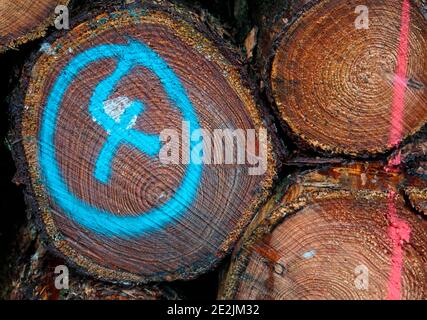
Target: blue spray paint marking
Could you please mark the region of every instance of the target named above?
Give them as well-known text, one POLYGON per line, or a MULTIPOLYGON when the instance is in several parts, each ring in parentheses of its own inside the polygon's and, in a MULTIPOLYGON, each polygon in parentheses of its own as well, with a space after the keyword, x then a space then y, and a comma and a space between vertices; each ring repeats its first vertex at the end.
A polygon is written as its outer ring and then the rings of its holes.
POLYGON ((95 166, 95 177, 103 183, 107 183, 111 175, 111 166, 113 158, 121 144, 126 143, 135 147, 153 158, 160 150, 160 140, 158 136, 150 135, 140 132, 130 127, 131 120, 144 110, 144 106, 142 102, 134 100, 121 117, 118 123, 105 113, 104 108, 104 103, 114 91, 116 85, 127 73, 131 71, 135 64, 133 60, 120 60, 114 73, 109 77, 99 83, 95 89, 90 100, 89 111, 98 124, 99 123, 110 136, 101 151, 95 166))
MULTIPOLYGON (((154 135, 150 135, 128 128, 131 117, 143 112, 144 108, 142 102, 134 101, 121 117, 119 124, 103 111, 103 104, 113 92, 119 81, 136 66, 142 66, 152 71, 159 79, 172 105, 180 110, 184 121, 187 121, 190 134, 200 128, 198 119, 194 109, 178 77, 160 56, 143 43, 130 39, 128 44, 114 44, 102 45, 89 49, 73 58, 59 75, 48 97, 41 121, 40 135, 39 156, 42 177, 48 191, 54 200, 68 216, 81 225, 99 234, 110 237, 128 238, 141 236, 148 232, 155 231, 178 219, 188 209, 195 199, 202 175, 202 165, 189 162, 180 185, 174 195, 165 203, 146 212, 142 212, 137 216, 126 215, 120 216, 96 207, 75 196, 68 188, 61 173, 57 162, 54 141, 58 115, 63 98, 70 85, 82 70, 87 66, 102 59, 116 58, 118 62, 116 70, 96 87, 90 100, 89 111, 96 120, 109 134, 106 144, 102 148, 95 167, 95 176, 103 182, 109 180, 111 162, 120 144, 126 143, 153 157, 160 148, 159 138, 154 135), (100 173, 106 168, 106 173, 100 173)), ((197 142, 190 141, 190 151, 194 148, 197 142)))
POLYGON ((310 250, 312 251, 308 251, 306 252, 302 255, 304 259, 309 259, 313 258, 316 254, 316 250, 310 250))

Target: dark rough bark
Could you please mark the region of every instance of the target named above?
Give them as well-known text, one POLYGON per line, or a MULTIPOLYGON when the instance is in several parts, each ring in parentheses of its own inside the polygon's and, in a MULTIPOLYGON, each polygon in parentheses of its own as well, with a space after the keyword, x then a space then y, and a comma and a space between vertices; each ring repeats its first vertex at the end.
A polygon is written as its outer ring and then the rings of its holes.
POLYGON ((0 53, 10 50, 17 50, 19 46, 29 41, 43 37, 46 33, 46 29, 54 24, 55 16, 55 8, 59 5, 67 5, 70 0, 46 0, 42 1, 22 0, 3 0, 0 4, 0 53))
POLYGON ((55 285, 55 280, 59 273, 55 273, 56 266, 64 266, 68 267, 66 261, 53 255, 47 251, 47 247, 43 243, 35 226, 30 219, 21 229, 18 234, 13 253, 9 258, 9 264, 10 268, 8 281, 3 283, 1 295, 3 299, 20 300, 139 300, 157 300, 161 299, 174 300, 183 298, 177 292, 170 287, 164 284, 156 285, 138 285, 112 284, 99 281, 92 278, 83 276, 70 267, 69 272, 68 289, 57 289, 55 285))

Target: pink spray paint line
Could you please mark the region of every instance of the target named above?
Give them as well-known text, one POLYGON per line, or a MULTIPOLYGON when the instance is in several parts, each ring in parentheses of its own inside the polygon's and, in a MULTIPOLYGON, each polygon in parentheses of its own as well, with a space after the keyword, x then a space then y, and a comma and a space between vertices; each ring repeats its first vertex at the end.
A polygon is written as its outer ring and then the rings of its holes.
POLYGON ((398 218, 395 203, 396 197, 396 193, 390 189, 388 199, 388 210, 389 212, 388 217, 390 224, 388 234, 392 244, 392 249, 391 270, 388 282, 388 291, 387 300, 399 300, 401 296, 401 277, 403 265, 403 246, 405 242, 409 242, 411 229, 408 224, 404 221, 398 218))
MULTIPOLYGON (((389 144, 393 146, 397 145, 402 138, 403 126, 403 114, 405 102, 405 92, 407 88, 406 74, 407 70, 409 45, 410 17, 410 0, 403 0, 401 20, 400 39, 396 73, 394 81, 393 101, 391 115, 391 127, 389 137, 389 144)), ((401 282, 403 263, 403 246, 405 242, 409 242, 411 229, 408 224, 398 218, 397 211, 395 203, 396 199, 396 194, 393 190, 389 190, 388 205, 388 217, 390 224, 388 234, 392 244, 392 250, 391 269, 388 282, 388 289, 387 300, 399 300, 401 297, 401 282)), ((390 160, 386 168, 387 171, 401 164, 401 157, 399 152, 394 158, 390 160)))
POLYGON ((407 85, 406 76, 408 61, 409 42, 410 20, 410 0, 403 0, 401 22, 400 37, 398 53, 397 67, 394 82, 393 98, 391 114, 391 127, 389 137, 389 143, 393 146, 397 145, 400 141, 402 137, 403 125, 403 116, 405 93, 407 85))
POLYGON ((397 167, 401 165, 402 159, 400 151, 394 156, 394 157, 390 159, 386 167, 386 171, 395 171, 394 168, 397 167))

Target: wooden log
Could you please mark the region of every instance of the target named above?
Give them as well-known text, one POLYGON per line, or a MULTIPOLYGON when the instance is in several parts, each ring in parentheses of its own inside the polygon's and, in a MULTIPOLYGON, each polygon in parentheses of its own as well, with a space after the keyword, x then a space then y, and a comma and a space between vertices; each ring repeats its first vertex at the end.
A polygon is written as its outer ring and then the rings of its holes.
POLYGON ((368 11, 368 29, 360 28, 359 16, 363 12, 355 10, 361 2, 332 0, 324 1, 297 1, 272 2, 255 8, 256 21, 262 26, 259 36, 257 50, 258 69, 267 94, 290 136, 296 141, 300 148, 314 149, 324 154, 334 153, 367 157, 387 151, 419 131, 427 121, 425 107, 427 100, 427 56, 427 21, 425 13, 425 2, 400 0, 384 1, 369 1, 365 4, 368 11))
POLYGON ((2 284, 9 289, 5 293, 4 299, 19 300, 134 300, 157 300, 162 299, 175 300, 182 298, 174 289, 165 285, 135 285, 129 284, 125 285, 105 283, 76 273, 72 268, 64 270, 64 266, 68 268, 66 261, 53 255, 48 252, 33 223, 29 220, 21 229, 16 239, 16 244, 12 255, 9 259, 10 267, 10 276, 7 283, 2 284), (68 275, 68 279, 63 279, 65 271, 68 275))
POLYGON ((427 222, 424 217, 413 212, 399 191, 407 185, 427 185, 425 181, 396 172, 385 172, 380 165, 354 164, 346 166, 328 168, 311 171, 284 181, 276 193, 260 211, 243 236, 233 254, 230 266, 221 286, 220 297, 229 299, 427 299, 427 222))
POLYGON ((39 1, 25 0, 2 0, 0 3, 0 53, 10 49, 14 49, 18 46, 27 42, 44 36, 47 28, 54 24, 55 14, 55 8, 59 5, 67 5, 70 0, 43 0, 39 1))
POLYGON ((72 31, 50 37, 23 71, 22 84, 12 104, 16 126, 15 139, 23 150, 14 152, 19 168, 30 175, 32 199, 28 203, 38 213, 39 223, 54 251, 81 270, 102 279, 127 282, 143 282, 193 278, 215 266, 228 252, 268 193, 276 170, 276 162, 269 136, 263 135, 264 126, 248 81, 233 49, 225 43, 197 16, 189 11, 162 1, 143 1, 120 8, 112 2, 84 12, 92 12, 94 16, 72 22, 72 31), (220 149, 227 140, 219 137, 205 153, 207 157, 200 165, 185 152, 197 150, 194 141, 187 142, 199 127, 210 133, 220 129, 243 130, 249 146, 243 163, 236 162, 237 149, 231 149, 234 162, 224 165, 220 157, 231 150, 220 149), (160 159, 159 153, 165 145, 181 148, 169 164, 160 159), (164 130, 174 130, 178 135, 178 140, 158 142, 164 130), (255 154, 260 156, 260 174, 252 172, 255 154), (255 133, 253 145, 249 145, 251 129, 255 133), (212 163, 208 158, 211 151, 212 163))

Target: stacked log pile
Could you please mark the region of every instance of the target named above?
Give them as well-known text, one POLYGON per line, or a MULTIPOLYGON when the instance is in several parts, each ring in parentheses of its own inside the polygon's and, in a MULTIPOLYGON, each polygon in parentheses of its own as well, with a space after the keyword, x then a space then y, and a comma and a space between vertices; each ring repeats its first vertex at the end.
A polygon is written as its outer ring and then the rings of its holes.
MULTIPOLYGON (((19 84, 10 97, 12 151, 19 173, 14 180, 24 185, 30 220, 21 233, 16 261, 11 298, 84 298, 113 299, 181 298, 173 289, 173 280, 193 280, 214 269, 229 255, 231 260, 220 278, 219 299, 427 299, 427 145, 427 4, 421 0, 368 1, 362 8, 356 0, 231 1, 236 9, 244 7, 250 20, 244 28, 240 19, 235 26, 250 31, 244 42, 232 44, 224 39, 227 33, 216 18, 176 1, 99 1, 71 4, 70 30, 54 30, 44 37, 23 66, 19 84), (63 264, 75 272, 74 289, 59 291, 52 286, 52 269, 63 264), (230 160, 227 156, 227 137, 207 139, 205 133, 233 132, 230 160)), ((44 35, 45 21, 58 1, 46 1, 37 6, 37 22, 0 34, 1 51, 44 35)))

